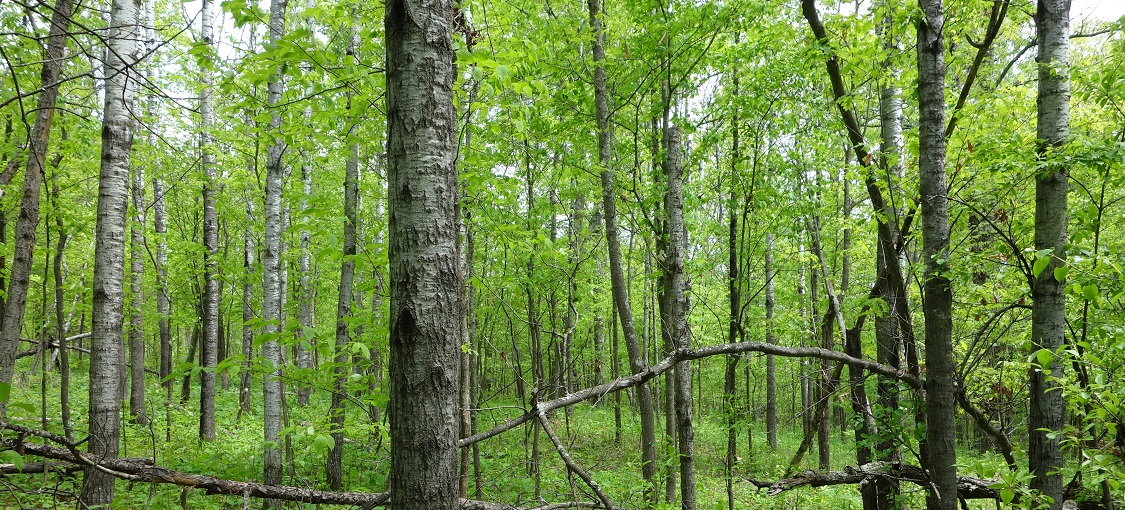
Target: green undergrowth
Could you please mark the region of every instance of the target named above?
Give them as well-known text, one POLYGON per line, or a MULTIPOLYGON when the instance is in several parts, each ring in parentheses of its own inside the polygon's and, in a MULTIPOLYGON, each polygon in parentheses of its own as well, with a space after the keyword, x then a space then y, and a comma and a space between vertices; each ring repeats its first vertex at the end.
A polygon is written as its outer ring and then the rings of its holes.
MULTIPOLYGON (((155 458, 158 465, 181 471, 243 481, 261 480, 263 440, 259 398, 255 398, 253 414, 238 416, 237 380, 232 378, 230 390, 219 390, 217 402, 217 439, 213 442, 198 441, 198 393, 185 403, 179 401, 179 380, 175 385, 173 401, 167 406, 163 389, 153 382, 148 387, 150 425, 125 424, 121 456, 155 458)), ((480 499, 524 506, 572 500, 592 501, 594 497, 582 480, 569 474, 547 435, 526 425, 479 443, 481 475, 480 499), (531 461, 538 440, 538 476, 531 461)), ((636 415, 625 408, 621 440, 616 442, 613 406, 581 404, 551 416, 553 427, 576 462, 585 468, 618 506, 641 508, 644 485, 640 474, 639 425, 636 415)), ((739 438, 733 485, 736 507, 772 509, 815 508, 860 509, 861 503, 855 486, 803 488, 772 496, 756 489, 747 479, 771 480, 782 476, 801 439, 798 429, 782 427, 776 452, 767 447, 762 423, 753 423, 753 450, 748 453, 744 422, 739 438)), ((285 484, 326 490, 323 466, 330 431, 327 424, 329 393, 315 391, 310 406, 296 407, 293 387, 289 387, 288 451, 285 484)), ((389 467, 388 438, 382 425, 373 423, 366 413, 350 405, 344 450, 344 490, 383 492, 389 467)), ((726 481, 725 476, 726 428, 715 415, 696 418, 696 454, 699 507, 705 510, 726 508, 726 481)), ((0 480, 0 508, 72 508, 82 480, 80 475, 12 475, 0 480)), ((121 481, 117 486, 115 508, 180 508, 201 509, 244 508, 241 496, 213 496, 175 486, 121 481)), ((10 421, 33 428, 42 425, 38 374, 31 380, 17 381, 10 421)), ((76 371, 71 403, 76 438, 85 437, 86 388, 84 374, 76 371)), ((512 401, 502 405, 490 401, 479 414, 479 429, 485 430, 521 413, 512 401)), ((48 373, 47 429, 62 434, 57 373, 48 373)), ((833 469, 854 463, 854 447, 850 433, 832 432, 833 469)), ((908 492, 902 496, 910 507, 921 506, 923 497, 914 486, 903 486, 908 492)), ((663 477, 670 472, 676 477, 675 467, 662 463, 659 470, 663 495, 663 477)), ((661 459, 670 459, 663 436, 657 434, 661 459)), ((806 457, 801 469, 813 467, 817 460, 815 448, 806 457)), ((474 478, 470 475, 469 497, 479 497, 474 478)), ((308 504, 288 503, 286 508, 315 508, 308 504)), ((678 503, 661 508, 679 508, 678 503)))

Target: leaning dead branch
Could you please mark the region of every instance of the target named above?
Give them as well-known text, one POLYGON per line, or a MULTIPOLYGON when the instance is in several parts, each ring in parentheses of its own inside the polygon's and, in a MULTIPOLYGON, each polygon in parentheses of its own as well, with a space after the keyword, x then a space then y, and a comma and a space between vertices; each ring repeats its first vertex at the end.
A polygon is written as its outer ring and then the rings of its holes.
MULTIPOLYGON (((907 464, 890 462, 874 462, 855 467, 847 467, 842 471, 819 472, 810 470, 796 476, 775 481, 745 480, 761 489, 765 489, 769 495, 773 496, 792 489, 805 486, 818 487, 837 485, 860 484, 871 483, 880 478, 909 482, 928 488, 930 484, 928 474, 919 467, 907 464)), ((966 476, 958 476, 958 496, 963 499, 987 499, 1000 500, 999 492, 989 487, 996 482, 966 476)))
POLYGON ((561 458, 569 469, 580 477, 593 491, 601 502, 603 507, 607 509, 611 509, 615 508, 597 482, 583 469, 574 461, 565 447, 551 426, 546 414, 542 409, 538 409, 538 418, 542 427, 554 445, 561 458))
MULTIPOLYGON (((546 413, 591 399, 599 399, 611 393, 639 385, 669 370, 682 361, 690 361, 719 355, 749 352, 756 352, 786 357, 817 358, 835 361, 902 381, 915 388, 922 388, 922 382, 917 378, 901 370, 871 361, 853 357, 837 351, 813 347, 787 347, 761 342, 742 342, 716 345, 694 349, 679 349, 663 360, 633 375, 619 378, 613 381, 572 393, 556 399, 539 403, 536 408, 546 413)), ((537 418, 538 411, 531 410, 491 429, 460 440, 458 445, 463 448, 505 432, 537 418)))

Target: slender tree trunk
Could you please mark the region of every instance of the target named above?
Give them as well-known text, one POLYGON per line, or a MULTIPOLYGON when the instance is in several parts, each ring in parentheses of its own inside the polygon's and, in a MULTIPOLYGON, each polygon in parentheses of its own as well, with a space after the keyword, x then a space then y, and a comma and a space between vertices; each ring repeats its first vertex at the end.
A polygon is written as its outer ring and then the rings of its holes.
POLYGON ((143 167, 139 165, 132 165, 132 198, 134 214, 130 227, 130 291, 131 295, 130 318, 128 332, 130 375, 129 409, 131 419, 139 425, 147 425, 149 420, 146 410, 145 401, 145 342, 143 316, 144 294, 143 290, 145 245, 143 229, 145 222, 145 207, 144 194, 145 180, 143 167))
MULTIPOLYGON (((738 168, 741 157, 739 131, 740 120, 737 111, 732 116, 731 187, 728 203, 728 293, 729 306, 728 329, 728 342, 735 342, 741 330, 741 290, 739 270, 738 213, 740 201, 734 184, 738 178, 738 168)), ((728 510, 735 510, 734 479, 734 467, 737 456, 737 443, 736 382, 739 355, 728 355, 725 368, 723 413, 726 417, 727 432, 726 473, 726 487, 728 510)), ((739 82, 737 74, 734 78, 734 94, 739 95, 739 82)), ((736 31, 735 38, 736 45, 740 38, 740 33, 736 31)))
MULTIPOLYGON (((352 316, 355 273, 355 256, 357 252, 357 221, 359 166, 359 142, 349 144, 345 167, 344 192, 344 218, 343 255, 336 316, 334 356, 334 385, 329 413, 332 424, 333 447, 329 450, 326 463, 326 476, 329 487, 335 491, 339 491, 343 483, 342 458, 344 434, 346 385, 348 372, 348 346, 351 340, 348 323, 352 316)), ((358 44, 358 32, 354 27, 350 35, 346 52, 349 59, 356 61, 356 48, 358 44)), ((350 90, 347 94, 347 108, 351 111, 353 98, 350 90)))
MULTIPOLYGON (((627 350, 631 369, 634 374, 645 369, 644 354, 639 345, 625 281, 616 214, 615 184, 611 158, 611 144, 610 117, 606 87, 604 36, 600 0, 587 0, 591 24, 594 30, 595 40, 593 48, 594 71, 595 107, 598 130, 599 163, 602 168, 601 175, 605 229, 608 248, 613 299, 616 305, 627 350)), ((655 424, 651 391, 646 383, 638 386, 636 392, 641 417, 641 433, 642 475, 645 481, 645 501, 652 505, 656 502, 655 424)))
MULTIPOLYGON (((65 248, 69 238, 69 233, 60 215, 55 215, 56 227, 59 233, 53 263, 56 335, 58 344, 60 371, 60 406, 62 424, 66 438, 72 440, 73 436, 73 428, 71 420, 70 398, 69 394, 70 384, 70 371, 69 352, 67 342, 67 334, 68 320, 64 319, 63 310, 64 286, 63 282, 64 276, 63 268, 64 264, 65 248)), ((57 178, 52 183, 52 193, 53 201, 57 204, 59 193, 57 178)))
MULTIPOLYGON (((766 418, 767 440, 771 450, 776 450, 778 445, 777 440, 777 397, 776 364, 773 354, 766 356, 766 418)), ((772 344, 776 342, 773 325, 775 310, 775 296, 773 256, 774 239, 772 234, 766 234, 765 272, 764 277, 766 281, 765 294, 766 342, 772 344)))
MULTIPOLYGON (((664 262, 664 297, 662 301, 666 308, 664 326, 671 344, 677 349, 687 349, 691 347, 688 319, 690 301, 687 295, 688 278, 685 269, 686 232, 683 215, 683 168, 681 158, 682 145, 680 127, 666 125, 663 133, 665 150, 664 171, 667 181, 667 190, 664 198, 667 240, 664 262)), ((691 367, 690 362, 681 362, 675 368, 674 385, 677 431, 677 447, 679 460, 681 507, 685 510, 695 510, 696 502, 691 367)))
POLYGON ((253 238, 251 234, 252 216, 250 203, 248 200, 245 205, 243 251, 242 304, 242 317, 243 321, 241 350, 243 357, 243 366, 240 373, 239 396, 240 409, 239 415, 251 413, 251 365, 253 338, 253 330, 251 323, 254 317, 253 302, 253 286, 252 279, 255 252, 253 238))
MULTIPOLYGON (((46 52, 40 77, 40 85, 43 89, 38 98, 35 121, 30 134, 19 215, 16 223, 14 255, 8 277, 8 286, 4 301, 3 316, 0 322, 0 385, 11 385, 22 328, 38 222, 41 185, 44 173, 45 161, 59 87, 59 78, 63 64, 68 32, 74 7, 74 0, 57 0, 53 10, 46 52)), ((0 415, 4 414, 4 403, 0 403, 0 415)))
MULTIPOLYGON (((309 334, 314 326, 314 291, 312 283, 311 244, 311 237, 307 224, 308 219, 302 218, 304 225, 300 235, 299 282, 299 303, 298 320, 301 327, 295 347, 297 368, 303 372, 312 367, 310 352, 316 337, 309 334)), ((312 169, 310 164, 306 163, 301 166, 301 173, 303 188, 303 195, 301 201, 301 211, 307 208, 308 199, 312 194, 312 169)), ((308 384, 299 380, 297 384, 297 405, 303 407, 309 404, 312 387, 308 384)), ((306 109, 305 118, 311 120, 311 107, 306 109)))
MULTIPOLYGON (((107 69, 113 71, 107 79, 102 134, 102 147, 95 242, 91 352, 89 384, 89 452, 96 459, 112 459, 118 456, 120 436, 120 374, 124 368, 123 335, 125 234, 134 122, 129 114, 134 108, 134 90, 128 82, 136 79, 135 66, 140 57, 139 32, 141 0, 113 0, 110 27, 107 38, 108 52, 107 69)), ((91 467, 86 474, 79 501, 80 505, 92 506, 112 504, 115 478, 91 467)))
POLYGON ((156 300, 158 319, 160 350, 159 375, 163 385, 170 393, 173 383, 169 377, 172 370, 172 349, 170 319, 170 308, 167 278, 167 244, 166 240, 167 228, 165 217, 164 185, 162 179, 154 178, 153 183, 154 205, 153 204, 154 230, 157 239, 156 256, 157 283, 158 289, 156 300))
POLYGON ((390 226, 389 249, 391 300, 390 327, 390 433, 392 454, 389 479, 391 510, 459 508, 457 430, 458 373, 464 293, 457 242, 458 234, 457 202, 460 198, 456 166, 455 136, 457 123, 453 107, 452 1, 446 0, 392 0, 387 3, 385 21, 387 44, 388 181, 390 226))
MULTIPOLYGON (((200 388, 199 438, 204 441, 213 441, 216 435, 215 420, 216 373, 219 329, 218 319, 219 285, 217 277, 218 237, 217 213, 215 196, 217 181, 215 150, 211 132, 213 121, 212 79, 210 65, 204 65, 201 71, 200 110, 201 115, 200 134, 201 161, 204 173, 203 196, 204 286, 202 300, 202 327, 200 388)), ((209 54, 213 49, 213 0, 202 0, 202 31, 201 38, 209 54)))
MULTIPOLYGON (((267 104, 273 109, 269 130, 277 139, 268 146, 267 154, 264 211, 263 282, 262 308, 263 312, 263 333, 267 338, 262 344, 262 354, 267 368, 263 381, 264 483, 279 485, 282 481, 282 453, 279 440, 282 421, 283 387, 281 376, 282 353, 276 337, 281 332, 282 306, 282 297, 285 291, 282 281, 281 241, 282 225, 282 193, 284 166, 283 156, 286 148, 280 137, 282 122, 281 112, 276 109, 285 92, 279 70, 269 78, 267 104)), ((285 20, 287 0, 270 0, 269 43, 275 45, 280 43, 286 32, 285 20)), ((280 508, 280 501, 270 499, 267 503, 268 508, 280 508)))
POLYGON ((955 510, 957 506, 957 485, 955 441, 955 423, 956 405, 953 382, 956 369, 953 359, 952 336, 952 292, 949 278, 949 238, 950 234, 945 166, 945 101, 944 24, 942 0, 919 0, 923 18, 918 24, 919 124, 919 175, 921 202, 923 248, 922 259, 925 263, 923 291, 923 310, 925 318, 925 343, 927 368, 926 385, 927 412, 925 466, 931 474, 932 486, 927 495, 927 510, 955 510))
MULTIPOLYGON (((1054 354, 1060 352, 1065 342, 1066 327, 1065 302, 1065 274, 1055 272, 1056 268, 1065 268, 1068 212, 1068 169, 1060 163, 1050 163, 1036 174, 1035 247, 1038 253, 1050 258, 1050 263, 1032 280, 1032 337, 1033 349, 1054 354)), ((1038 112, 1037 135, 1040 157, 1048 161, 1056 156, 1051 153, 1062 147, 1069 136, 1069 20, 1071 0, 1039 0, 1036 15, 1038 38, 1038 112)), ((1063 363, 1056 361, 1045 365, 1034 366, 1030 369, 1029 448, 1029 467, 1033 475, 1031 487, 1050 499, 1050 510, 1062 508, 1064 491, 1062 473, 1064 460, 1061 449, 1061 434, 1066 423, 1066 403, 1058 382, 1063 376, 1063 363)))

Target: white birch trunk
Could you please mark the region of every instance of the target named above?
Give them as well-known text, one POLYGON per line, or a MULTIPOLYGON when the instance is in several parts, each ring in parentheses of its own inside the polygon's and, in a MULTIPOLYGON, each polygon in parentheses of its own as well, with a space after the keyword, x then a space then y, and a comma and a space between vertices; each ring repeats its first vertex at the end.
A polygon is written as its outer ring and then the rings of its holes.
MULTIPOLYGON (((128 203, 129 176, 134 123, 130 115, 134 108, 135 85, 129 82, 136 79, 135 72, 141 49, 139 23, 142 5, 141 0, 114 0, 111 9, 111 21, 107 38, 108 50, 106 89, 102 137, 102 149, 96 224, 89 396, 89 451, 94 458, 117 458, 120 437, 120 374, 124 367, 123 333, 125 232, 128 203)), ((114 478, 97 470, 88 469, 80 497, 80 505, 92 506, 112 504, 114 492, 114 478)))

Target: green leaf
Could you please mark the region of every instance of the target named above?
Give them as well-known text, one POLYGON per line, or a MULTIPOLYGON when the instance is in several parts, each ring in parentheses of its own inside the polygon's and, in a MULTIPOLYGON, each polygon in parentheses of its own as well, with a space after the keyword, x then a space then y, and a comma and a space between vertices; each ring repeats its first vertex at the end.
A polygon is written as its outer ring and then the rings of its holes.
POLYGON ((22 456, 16 452, 12 450, 7 450, 0 453, 0 459, 7 463, 13 464, 18 470, 22 470, 24 466, 24 460, 22 456))
POLYGON ((1038 278, 1040 274, 1044 271, 1051 261, 1051 257, 1038 257, 1035 261, 1033 267, 1033 276, 1038 278))
POLYGON ((1005 503, 1010 503, 1014 500, 1015 494, 1013 490, 1005 488, 1000 490, 1000 496, 1001 500, 1005 503))
POLYGON ((1068 273, 1068 267, 1064 266, 1054 268, 1054 277, 1058 282, 1063 283, 1065 280, 1068 273))
POLYGON ((1099 294, 1099 290, 1096 284, 1090 284, 1082 287, 1082 293, 1083 297, 1087 300, 1093 301, 1097 298, 1099 294))
POLYGON ((7 383, 0 382, 0 403, 4 403, 8 401, 10 396, 11 384, 7 383))
POLYGON ((1035 355, 1036 359, 1041 367, 1045 369, 1049 368, 1054 358, 1054 354, 1051 350, 1043 348, 1037 351, 1035 355))

